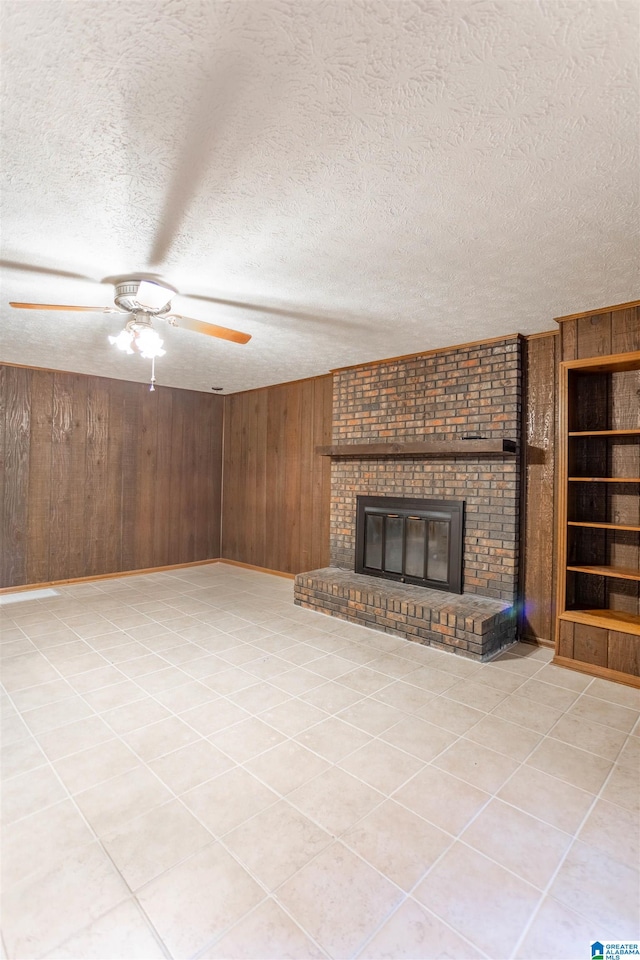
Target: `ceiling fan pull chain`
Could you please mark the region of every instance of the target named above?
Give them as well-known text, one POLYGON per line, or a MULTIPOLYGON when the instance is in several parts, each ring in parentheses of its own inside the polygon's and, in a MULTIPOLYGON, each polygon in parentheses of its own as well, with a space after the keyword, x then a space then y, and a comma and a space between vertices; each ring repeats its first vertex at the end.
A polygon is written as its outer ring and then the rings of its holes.
POLYGON ((150 383, 150 391, 155 391, 155 384, 156 380, 155 375, 155 356, 152 359, 152 373, 150 383))

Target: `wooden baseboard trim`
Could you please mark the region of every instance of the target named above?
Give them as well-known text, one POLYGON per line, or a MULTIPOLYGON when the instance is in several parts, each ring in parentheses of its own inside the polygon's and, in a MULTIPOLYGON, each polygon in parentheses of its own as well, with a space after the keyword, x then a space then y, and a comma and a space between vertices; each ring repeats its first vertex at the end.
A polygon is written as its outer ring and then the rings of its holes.
POLYGON ((0 588, 0 595, 10 593, 61 586, 70 585, 131 576, 150 574, 222 562, 221 558, 214 558, 176 564, 122 571, 82 577, 32 583, 10 587, 0 588))
POLYGON ((607 679, 634 687, 640 687, 640 676, 625 673, 608 668, 586 663, 572 659, 556 655, 553 659, 551 663, 564 667, 602 679, 607 679))
POLYGON ((523 643, 527 643, 534 646, 540 646, 554 649, 555 645, 554 640, 531 636, 521 636, 517 639, 523 643))
POLYGON ((146 568, 114 572, 90 576, 32 583, 17 586, 0 588, 0 595, 39 589, 85 583, 124 577, 150 574, 188 568, 202 565, 222 563, 241 568, 248 569, 288 579, 295 580, 295 574, 279 571, 220 557, 189 562, 146 568))
POLYGON ((291 580, 295 579, 296 574, 276 570, 225 558, 219 558, 216 562, 264 573, 291 580))

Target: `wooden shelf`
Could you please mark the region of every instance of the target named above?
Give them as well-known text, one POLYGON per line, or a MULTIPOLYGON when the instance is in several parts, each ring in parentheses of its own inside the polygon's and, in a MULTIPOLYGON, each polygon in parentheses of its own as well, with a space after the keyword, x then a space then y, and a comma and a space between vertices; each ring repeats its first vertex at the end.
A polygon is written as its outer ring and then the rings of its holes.
POLYGON ((572 526, 603 529, 609 530, 634 531, 640 532, 640 526, 636 525, 618 524, 599 522, 575 521, 567 521, 567 526, 572 526))
POLYGON ((614 631, 631 634, 640 637, 640 615, 607 609, 592 609, 590 610, 568 610, 561 613, 559 617, 560 620, 594 626, 614 631))
POLYGON ((577 370, 582 373, 611 373, 629 371, 634 371, 640 369, 640 351, 632 351, 606 356, 596 356, 584 359, 563 360, 560 365, 561 370, 577 370))
POLYGON ((468 439, 458 438, 454 440, 435 439, 412 442, 397 442, 354 444, 341 444, 326 446, 316 446, 315 453, 333 458, 374 459, 396 459, 405 457, 418 459, 460 457, 483 458, 516 456, 516 441, 508 439, 468 439))
POLYGON ((568 477, 568 482, 575 482, 596 483, 600 482, 609 483, 640 483, 640 477, 627 478, 627 477, 568 477))
POLYGON ((608 430, 586 431, 568 431, 568 437, 598 437, 596 436, 607 437, 640 436, 640 428, 632 428, 634 429, 622 430, 608 430))
POLYGON ((640 569, 629 567, 605 565, 569 565, 566 570, 577 572, 620 579, 626 579, 634 581, 640 581, 640 569))

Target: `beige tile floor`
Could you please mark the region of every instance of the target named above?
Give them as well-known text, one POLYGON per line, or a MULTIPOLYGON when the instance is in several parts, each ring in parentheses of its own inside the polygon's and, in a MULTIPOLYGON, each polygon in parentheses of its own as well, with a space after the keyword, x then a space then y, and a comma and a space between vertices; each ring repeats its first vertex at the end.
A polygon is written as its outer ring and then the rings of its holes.
POLYGON ((520 645, 485 666, 294 607, 289 580, 220 564, 59 588, 55 597, 1 605, 3 817, 2 869, 3 951, 8 958, 404 958, 584 958, 591 941, 640 937, 639 856, 640 691, 552 666, 548 650, 520 645))

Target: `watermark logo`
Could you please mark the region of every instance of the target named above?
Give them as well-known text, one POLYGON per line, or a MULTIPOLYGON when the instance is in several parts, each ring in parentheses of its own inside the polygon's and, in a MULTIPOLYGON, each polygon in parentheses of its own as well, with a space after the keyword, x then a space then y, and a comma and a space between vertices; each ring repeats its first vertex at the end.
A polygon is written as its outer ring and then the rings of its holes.
POLYGON ((629 958, 636 958, 640 960, 640 941, 608 941, 604 943, 597 941, 591 942, 591 960, 629 960, 629 958))

